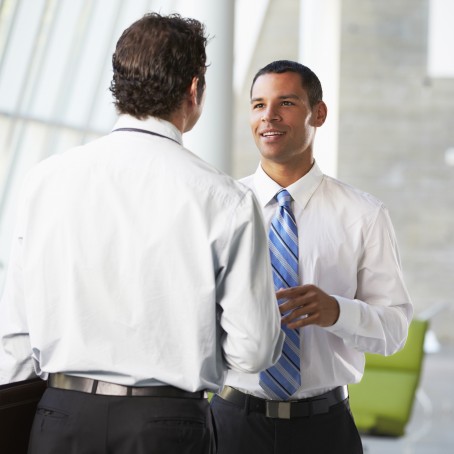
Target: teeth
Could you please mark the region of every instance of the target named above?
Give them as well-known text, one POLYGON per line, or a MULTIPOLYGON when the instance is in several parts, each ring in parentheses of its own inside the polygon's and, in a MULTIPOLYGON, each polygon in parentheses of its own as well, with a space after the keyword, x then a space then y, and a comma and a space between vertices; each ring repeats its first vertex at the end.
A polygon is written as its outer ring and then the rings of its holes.
POLYGON ((271 132, 266 132, 261 135, 265 137, 271 136, 282 135, 283 135, 283 133, 275 131, 271 132))

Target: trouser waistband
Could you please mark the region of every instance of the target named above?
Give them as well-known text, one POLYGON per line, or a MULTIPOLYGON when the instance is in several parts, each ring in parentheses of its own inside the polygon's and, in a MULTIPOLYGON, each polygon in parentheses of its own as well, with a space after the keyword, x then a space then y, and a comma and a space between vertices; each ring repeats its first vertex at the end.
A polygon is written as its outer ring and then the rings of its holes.
POLYGON ((190 392, 171 386, 154 386, 142 387, 128 386, 92 379, 67 375, 61 373, 49 374, 48 383, 48 387, 101 395, 120 396, 143 397, 147 396, 150 397, 190 398, 200 399, 208 397, 205 391, 190 392))
POLYGON ((347 386, 341 386, 318 396, 295 401, 276 401, 259 398, 242 392, 229 386, 225 386, 219 395, 223 399, 243 408, 249 412, 257 412, 265 415, 266 417, 284 419, 307 417, 314 415, 328 413, 332 406, 344 401, 348 398, 348 391, 347 386))

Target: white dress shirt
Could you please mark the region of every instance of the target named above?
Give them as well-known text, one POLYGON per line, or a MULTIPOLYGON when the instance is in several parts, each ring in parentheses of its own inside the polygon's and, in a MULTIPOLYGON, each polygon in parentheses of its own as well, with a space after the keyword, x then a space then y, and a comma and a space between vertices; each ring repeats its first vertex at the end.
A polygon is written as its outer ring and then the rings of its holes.
POLYGON ((0 303, 0 384, 58 372, 121 384, 142 386, 168 384, 187 390, 217 390, 223 383, 228 367, 243 372, 256 372, 274 363, 279 357, 283 340, 266 247, 267 239, 260 208, 251 190, 213 168, 183 147, 181 133, 171 123, 153 118, 141 121, 125 115, 120 117, 114 128, 140 128, 164 135, 170 139, 139 132, 117 131, 90 143, 42 161, 28 175, 19 208, 19 218, 3 297, 0 303))
MULTIPOLYGON (((302 398, 320 394, 337 386, 359 382, 364 370, 364 352, 368 352, 389 355, 401 349, 406 339, 409 322, 412 316, 412 305, 403 281, 394 231, 387 210, 381 202, 370 195, 323 174, 315 162, 310 172, 287 188, 293 199, 292 205, 298 229, 300 285, 314 284, 337 299, 340 309, 339 318, 333 326, 326 328, 313 325, 300 329, 301 347, 301 386, 291 399, 302 398)), ((278 205, 274 197, 281 187, 259 167, 255 174, 240 181, 253 189, 262 207, 267 230, 278 205)), ((227 384, 260 397, 267 397, 259 385, 259 374, 248 375, 233 371, 228 373, 227 384)))

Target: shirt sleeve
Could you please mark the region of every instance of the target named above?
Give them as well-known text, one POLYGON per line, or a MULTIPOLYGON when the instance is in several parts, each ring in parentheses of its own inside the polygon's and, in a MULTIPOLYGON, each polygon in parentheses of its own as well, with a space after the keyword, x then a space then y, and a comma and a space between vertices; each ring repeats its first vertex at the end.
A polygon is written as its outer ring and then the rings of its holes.
POLYGON ((374 220, 365 235, 365 243, 361 258, 358 265, 357 278, 357 291, 354 299, 349 299, 341 296, 333 295, 339 303, 340 309, 340 315, 338 321, 332 326, 325 329, 343 338, 347 345, 360 351, 388 355, 395 353, 404 346, 408 332, 408 327, 413 314, 413 308, 403 279, 399 254, 394 231, 388 212, 385 207, 381 206, 374 220))
POLYGON ((278 359, 281 353, 284 335, 280 327, 280 317, 271 276, 271 268, 265 231, 261 211, 252 192, 249 189, 236 209, 231 223, 229 245, 225 248, 226 258, 226 266, 218 280, 217 293, 218 303, 221 307, 220 316, 220 324, 223 331, 222 344, 224 358, 229 368, 242 372, 255 373, 272 366, 278 359))
POLYGON ((23 238, 19 228, 13 238, 12 250, 3 295, 0 301, 0 383, 3 384, 27 379, 35 376, 31 350, 27 322, 22 276, 22 246, 23 238))

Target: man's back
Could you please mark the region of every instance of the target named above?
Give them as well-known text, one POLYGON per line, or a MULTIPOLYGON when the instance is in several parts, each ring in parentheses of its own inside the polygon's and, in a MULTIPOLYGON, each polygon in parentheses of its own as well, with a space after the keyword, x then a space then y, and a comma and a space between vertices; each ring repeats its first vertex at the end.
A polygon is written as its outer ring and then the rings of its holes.
POLYGON ((111 135, 40 163, 29 175, 18 210, 19 216, 3 297, 0 302, 0 384, 38 376, 49 380, 31 431, 29 454, 75 452, 212 454, 216 447, 209 403, 203 390, 215 390, 222 386, 227 368, 256 373, 276 361, 282 347, 279 315, 270 278, 270 266, 260 212, 252 193, 208 166, 181 146, 181 135, 191 130, 199 119, 204 105, 207 39, 203 24, 194 19, 150 13, 133 23, 121 35, 112 58, 113 77, 110 88, 120 117, 111 135))
POLYGON ((43 370, 73 374, 128 385, 169 384, 190 390, 213 388, 221 381, 225 370, 220 349, 220 332, 216 328, 216 303, 221 297, 218 286, 228 266, 233 234, 246 219, 241 219, 242 205, 251 206, 251 194, 230 178, 222 174, 173 141, 182 139, 169 123, 151 119, 146 123, 169 137, 163 138, 139 132, 118 131, 89 144, 56 156, 44 162, 30 175, 27 186, 28 212, 24 213, 23 248, 25 295, 31 323, 32 346, 43 370), (46 313, 46 324, 33 323, 46 313))

